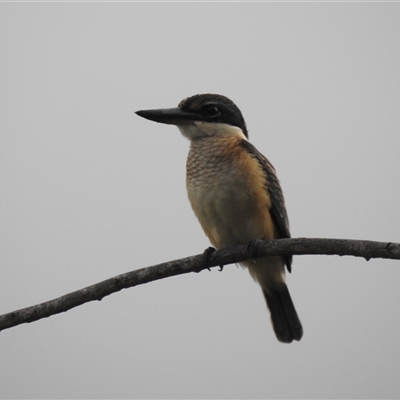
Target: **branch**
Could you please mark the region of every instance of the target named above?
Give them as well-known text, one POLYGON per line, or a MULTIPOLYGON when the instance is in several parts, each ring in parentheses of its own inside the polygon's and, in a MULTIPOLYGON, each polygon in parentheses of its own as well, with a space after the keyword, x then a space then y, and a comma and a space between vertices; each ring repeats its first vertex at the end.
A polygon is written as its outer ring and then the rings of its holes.
POLYGON ((359 240, 295 238, 297 239, 284 239, 265 241, 257 241, 256 254, 250 251, 249 246, 244 245, 233 248, 222 249, 214 252, 208 259, 207 265, 204 264, 203 254, 163 263, 122 274, 57 298, 37 305, 14 311, 0 316, 0 331, 24 323, 31 322, 63 312, 88 302, 101 299, 120 290, 172 276, 193 272, 199 272, 207 268, 241 262, 251 258, 258 258, 266 256, 283 255, 331 255, 364 257, 367 261, 372 258, 400 259, 400 244, 359 240))

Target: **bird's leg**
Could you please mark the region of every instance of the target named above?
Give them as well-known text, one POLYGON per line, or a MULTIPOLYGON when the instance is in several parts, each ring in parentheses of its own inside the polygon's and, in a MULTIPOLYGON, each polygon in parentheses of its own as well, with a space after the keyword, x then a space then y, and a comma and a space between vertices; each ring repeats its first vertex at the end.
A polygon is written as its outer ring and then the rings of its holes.
POLYGON ((263 244, 263 240, 261 240, 257 238, 253 239, 247 244, 247 250, 250 254, 253 261, 256 259, 258 254, 259 254, 259 250, 262 244, 263 244))
POLYGON ((208 247, 208 248, 204 250, 203 255, 203 263, 207 268, 210 272, 211 270, 208 266, 210 260, 211 260, 213 253, 215 253, 216 249, 213 247, 208 247))
MULTIPOLYGON (((209 262, 212 258, 212 256, 215 252, 217 250, 213 247, 208 247, 203 253, 203 263, 207 268, 210 272, 211 270, 208 266, 209 262)), ((223 265, 219 265, 220 269, 219 271, 222 271, 224 266, 223 265)))

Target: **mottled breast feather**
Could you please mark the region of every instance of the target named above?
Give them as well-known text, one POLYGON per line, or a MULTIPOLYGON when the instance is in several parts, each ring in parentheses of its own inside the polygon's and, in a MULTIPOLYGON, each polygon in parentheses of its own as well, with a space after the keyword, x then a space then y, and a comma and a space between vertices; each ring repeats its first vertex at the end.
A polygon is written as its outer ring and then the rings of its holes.
MULTIPOLYGON (((264 172, 266 177, 265 189, 270 196, 271 202, 270 212, 274 222, 280 238, 290 238, 289 222, 285 205, 285 202, 282 190, 274 168, 267 158, 260 153, 248 140, 242 140, 241 145, 251 156, 255 158, 264 172)), ((291 273, 292 256, 283 256, 288 270, 291 273)))

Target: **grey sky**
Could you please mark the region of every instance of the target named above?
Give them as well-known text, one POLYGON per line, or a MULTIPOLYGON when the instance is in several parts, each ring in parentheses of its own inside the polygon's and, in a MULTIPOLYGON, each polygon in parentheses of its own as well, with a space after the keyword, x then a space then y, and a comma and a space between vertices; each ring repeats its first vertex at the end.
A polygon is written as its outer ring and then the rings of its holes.
MULTIPOLYGON (((400 181, 399 177, 400 117, 400 4, 396 3, 169 3, 15 3, 1 3, 0 12, 0 314, 38 303, 130 270, 202 252, 209 245, 190 208, 185 191, 185 162, 188 144, 175 127, 151 123, 134 115, 134 110, 175 106, 183 97, 206 92, 222 93, 235 101, 245 116, 252 142, 275 166, 284 189, 293 237, 355 238, 400 242, 400 181)), ((229 265, 221 274, 215 270, 167 279, 125 291, 50 318, 0 332, 0 398, 64 398, 68 397, 129 398, 398 398, 400 394, 400 314, 400 263, 392 261, 315 256, 295 257, 289 286, 305 331, 302 342, 289 345, 280 344, 273 335, 262 293, 246 271, 229 265)))

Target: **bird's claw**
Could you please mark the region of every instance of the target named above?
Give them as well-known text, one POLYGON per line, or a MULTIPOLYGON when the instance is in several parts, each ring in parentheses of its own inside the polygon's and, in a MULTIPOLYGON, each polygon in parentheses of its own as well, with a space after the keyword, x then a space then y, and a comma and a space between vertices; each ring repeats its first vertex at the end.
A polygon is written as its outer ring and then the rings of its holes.
MULTIPOLYGON (((208 247, 203 253, 203 265, 205 265, 209 271, 211 271, 210 267, 208 265, 211 259, 216 250, 214 247, 208 247)), ((219 268, 220 268, 219 271, 222 271, 224 266, 225 265, 220 265, 219 268)))
POLYGON ((213 253, 215 253, 216 249, 213 247, 208 247, 203 253, 203 263, 207 268, 210 272, 211 270, 208 265, 210 260, 211 260, 213 253))
POLYGON ((247 251, 250 253, 251 257, 251 258, 255 259, 259 253, 259 250, 263 242, 262 240, 255 238, 256 239, 252 239, 247 245, 247 251))

